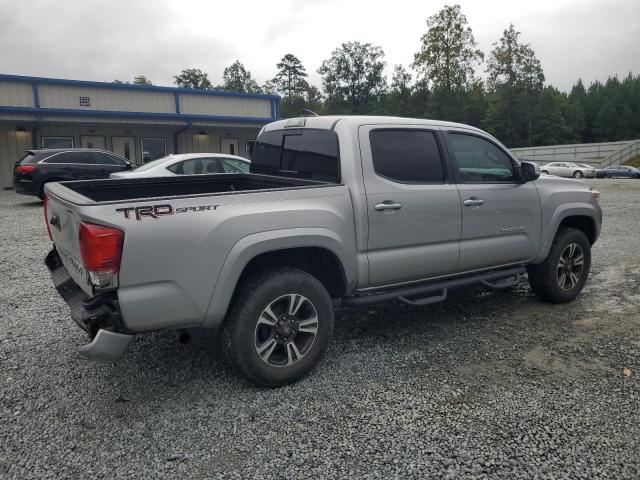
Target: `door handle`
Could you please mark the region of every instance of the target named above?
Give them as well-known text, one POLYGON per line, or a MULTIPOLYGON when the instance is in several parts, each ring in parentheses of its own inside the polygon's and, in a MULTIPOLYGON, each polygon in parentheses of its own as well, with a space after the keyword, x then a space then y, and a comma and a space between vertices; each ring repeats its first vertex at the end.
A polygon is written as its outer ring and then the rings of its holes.
POLYGON ((401 209, 402 208, 402 204, 401 204, 388 200, 381 203, 375 205, 374 208, 377 211, 396 211, 401 209))
POLYGON ((484 204, 484 200, 473 197, 470 198, 465 200, 464 199, 463 204, 465 206, 480 206, 484 204))

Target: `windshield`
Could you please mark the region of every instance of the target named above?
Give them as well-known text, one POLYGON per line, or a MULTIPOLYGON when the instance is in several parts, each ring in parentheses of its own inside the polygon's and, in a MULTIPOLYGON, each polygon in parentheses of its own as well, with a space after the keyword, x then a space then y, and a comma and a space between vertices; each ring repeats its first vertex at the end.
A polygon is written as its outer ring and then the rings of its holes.
POLYGON ((137 167, 132 170, 138 172, 145 171, 156 166, 161 164, 171 159, 171 156, 165 156, 167 157, 162 157, 144 164, 137 167))

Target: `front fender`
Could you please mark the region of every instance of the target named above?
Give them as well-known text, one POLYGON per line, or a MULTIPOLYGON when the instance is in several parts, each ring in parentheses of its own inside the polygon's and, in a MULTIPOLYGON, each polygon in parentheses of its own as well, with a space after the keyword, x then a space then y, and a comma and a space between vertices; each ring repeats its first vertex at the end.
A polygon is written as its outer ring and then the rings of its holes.
POLYGON ((317 247, 324 248, 334 253, 342 266, 347 286, 347 292, 355 288, 357 276, 357 269, 355 248, 351 251, 346 249, 344 245, 350 245, 335 232, 325 228, 294 228, 261 232, 245 236, 234 245, 227 256, 216 282, 202 327, 215 328, 221 324, 225 317, 231 299, 243 270, 252 259, 261 254, 272 251, 304 247, 317 247))
POLYGON ((560 205, 556 208, 551 217, 547 222, 543 217, 543 225, 547 225, 546 229, 543 233, 541 241, 541 245, 539 253, 532 263, 540 263, 546 258, 549 252, 555 236, 561 223, 568 217, 578 216, 587 217, 593 220, 595 227, 595 239, 597 239, 600 233, 600 228, 602 216, 600 208, 597 204, 578 202, 580 203, 568 203, 560 205))

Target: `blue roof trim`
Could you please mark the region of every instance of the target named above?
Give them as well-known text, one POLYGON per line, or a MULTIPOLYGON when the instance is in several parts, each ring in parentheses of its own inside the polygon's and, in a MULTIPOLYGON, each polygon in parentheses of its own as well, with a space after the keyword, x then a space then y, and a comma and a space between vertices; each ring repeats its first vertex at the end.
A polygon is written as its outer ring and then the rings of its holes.
POLYGON ((27 76, 18 75, 0 74, 0 81, 7 81, 70 86, 100 88, 119 90, 180 93, 196 95, 249 98, 260 99, 276 99, 279 101, 280 97, 276 95, 247 93, 217 90, 208 90, 158 86, 152 86, 112 83, 108 82, 88 81, 27 76))
POLYGON ((128 118, 170 120, 176 120, 182 122, 207 121, 211 121, 235 123, 270 123, 274 118, 256 117, 245 117, 183 114, 169 113, 135 112, 121 111, 87 110, 69 109, 47 108, 21 107, 12 107, 0 106, 0 113, 10 113, 40 115, 47 115, 70 116, 95 117, 128 118))

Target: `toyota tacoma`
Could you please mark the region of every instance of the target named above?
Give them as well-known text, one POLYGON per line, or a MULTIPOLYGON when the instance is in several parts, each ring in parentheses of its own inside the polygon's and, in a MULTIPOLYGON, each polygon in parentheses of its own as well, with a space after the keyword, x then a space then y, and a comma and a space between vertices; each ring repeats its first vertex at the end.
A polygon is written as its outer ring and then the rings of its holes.
POLYGON ((517 161, 499 141, 477 128, 448 122, 384 117, 330 116, 297 118, 273 122, 260 130, 249 172, 167 178, 139 178, 46 183, 45 218, 53 246, 45 261, 58 291, 70 307, 72 319, 89 334, 91 341, 78 349, 85 358, 111 362, 124 354, 137 334, 163 329, 185 330, 200 327, 220 330, 226 354, 239 373, 256 384, 278 386, 296 381, 308 373, 320 360, 333 332, 335 299, 354 306, 396 300, 418 307, 445 300, 451 290, 478 285, 494 289, 513 287, 525 274, 534 292, 546 301, 558 303, 574 300, 586 283, 591 263, 591 247, 599 236, 602 216, 597 192, 581 181, 541 175, 536 164, 517 161))

